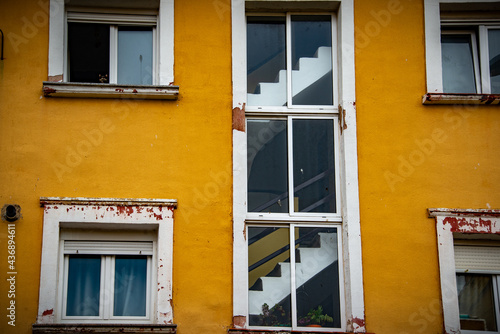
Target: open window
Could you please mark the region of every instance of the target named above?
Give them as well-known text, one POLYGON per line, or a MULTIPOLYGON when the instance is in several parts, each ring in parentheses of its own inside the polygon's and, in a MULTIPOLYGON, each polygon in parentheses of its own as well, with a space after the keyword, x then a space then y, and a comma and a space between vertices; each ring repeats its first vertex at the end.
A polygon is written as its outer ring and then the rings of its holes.
POLYGON ((425 3, 426 29, 427 93, 424 97, 424 104, 442 103, 495 104, 499 103, 500 87, 500 9, 499 3, 477 1, 473 0, 457 3, 451 0, 430 0, 425 3))
POLYGON ((51 0, 50 4, 49 65, 49 76, 43 87, 45 97, 76 97, 166 99, 177 99, 178 87, 173 85, 174 47, 174 0, 131 1, 126 3, 116 0, 89 3, 81 0, 51 0))

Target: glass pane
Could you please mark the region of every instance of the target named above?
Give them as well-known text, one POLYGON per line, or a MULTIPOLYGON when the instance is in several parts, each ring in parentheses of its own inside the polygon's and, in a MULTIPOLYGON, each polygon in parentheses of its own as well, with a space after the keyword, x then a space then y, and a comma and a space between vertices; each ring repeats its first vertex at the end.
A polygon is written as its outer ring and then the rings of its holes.
POLYGON ((295 266, 297 321, 297 325, 301 327, 307 326, 326 327, 340 327, 340 303, 337 240, 337 229, 331 228, 295 227, 295 233, 296 255, 295 266))
POLYGON ((107 83, 109 80, 109 60, 110 30, 109 25, 101 24, 73 23, 68 23, 68 49, 69 81, 72 82, 99 83, 107 83))
POLYGON ((69 257, 66 314, 68 316, 99 316, 100 292, 101 260, 101 256, 81 255, 70 255, 69 257))
POLYGON ((495 29, 488 30, 489 55, 490 71, 491 89, 491 93, 496 94, 500 94, 500 30, 495 29))
POLYGON ((476 84, 474 70, 474 66, 471 39, 471 35, 468 34, 464 35, 442 35, 441 39, 442 51, 443 89, 444 93, 476 93, 476 84))
POLYGON ((331 16, 292 16, 292 96, 292 104, 297 105, 332 105, 333 101, 332 50, 331 16))
POLYGON ((495 308, 494 295, 492 283, 492 275, 461 274, 457 274, 457 286, 459 303, 460 321, 461 330, 490 331, 496 331, 497 327, 495 315, 495 308))
POLYGON ((295 211, 306 212, 325 212, 332 213, 336 212, 335 179, 334 154, 333 120, 322 119, 318 120, 295 119, 293 122, 293 159, 294 203, 295 211))
POLYGON ((247 153, 248 175, 248 212, 288 212, 288 187, 287 182, 288 178, 287 161, 287 141, 286 120, 248 120, 247 125, 247 153))
POLYGON ((279 106, 286 105, 286 74, 285 17, 247 17, 247 103, 251 106, 279 106))
POLYGON ((115 263, 114 296, 114 307, 113 316, 146 316, 147 273, 147 256, 115 256, 115 263))
POLYGON ((118 64, 117 83, 122 84, 151 85, 153 74, 153 37, 152 28, 134 27, 120 27, 118 33, 118 64))
POLYGON ((267 227, 248 227, 248 252, 249 274, 249 324, 252 326, 291 326, 291 318, 290 311, 291 307, 290 288, 290 249, 289 228, 267 227))

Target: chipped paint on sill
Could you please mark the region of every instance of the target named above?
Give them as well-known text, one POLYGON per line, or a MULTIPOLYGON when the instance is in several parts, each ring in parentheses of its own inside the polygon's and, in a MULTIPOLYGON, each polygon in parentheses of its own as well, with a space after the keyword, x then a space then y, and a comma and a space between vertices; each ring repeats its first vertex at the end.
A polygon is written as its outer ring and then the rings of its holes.
POLYGON ((481 105, 496 105, 500 104, 500 94, 469 94, 453 93, 428 93, 423 96, 422 104, 426 105, 439 104, 445 104, 451 105, 455 104, 462 105, 466 104, 481 105))

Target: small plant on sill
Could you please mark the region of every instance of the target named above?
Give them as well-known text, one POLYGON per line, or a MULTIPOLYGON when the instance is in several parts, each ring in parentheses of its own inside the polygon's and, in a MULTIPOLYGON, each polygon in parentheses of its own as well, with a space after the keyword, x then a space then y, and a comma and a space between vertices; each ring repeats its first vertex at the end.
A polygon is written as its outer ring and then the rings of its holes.
POLYGON ((270 308, 268 304, 264 303, 262 306, 262 312, 259 316, 259 326, 270 326, 287 327, 291 327, 290 321, 290 317, 281 305, 277 304, 270 308))
POLYGON ((311 309, 306 316, 298 319, 298 325, 301 326, 314 326, 321 327, 333 322, 333 318, 327 314, 323 314, 323 308, 320 304, 316 309, 311 309))

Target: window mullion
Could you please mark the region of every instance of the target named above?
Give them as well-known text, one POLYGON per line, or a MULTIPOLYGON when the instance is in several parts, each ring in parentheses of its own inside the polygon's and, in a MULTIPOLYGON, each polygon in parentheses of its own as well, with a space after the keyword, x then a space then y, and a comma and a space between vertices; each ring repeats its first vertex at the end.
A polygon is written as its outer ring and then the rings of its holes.
POLYGON ((101 309, 100 314, 103 319, 110 319, 111 315, 111 311, 113 292, 112 286, 113 280, 111 268, 111 256, 102 256, 101 264, 102 262, 101 271, 102 275, 101 276, 101 298, 100 307, 101 309))
POLYGON ((289 109, 292 105, 292 44, 291 39, 292 41, 291 22, 291 15, 287 13, 286 17, 286 21, 285 25, 286 31, 286 57, 287 79, 287 106, 289 109))
POLYGON ((287 153, 288 159, 288 186, 289 210, 289 214, 293 214, 295 211, 294 183, 293 172, 294 168, 293 163, 293 119, 290 115, 287 118, 287 143, 288 155, 287 153))
POLYGON ((118 60, 118 26, 114 25, 110 25, 110 44, 109 75, 109 83, 117 83, 117 74, 118 70, 117 66, 118 60))
POLYGON ((296 286, 295 263, 295 225, 290 224, 289 228, 290 244, 290 283, 291 295, 290 293, 291 299, 291 309, 292 329, 297 329, 297 315, 296 308, 297 310, 296 303, 297 305, 296 296, 296 286))
POLYGON ((485 25, 480 25, 478 30, 479 34, 479 57, 480 57, 479 61, 481 77, 481 89, 482 87, 481 93, 489 94, 491 93, 490 76, 489 56, 488 43, 488 30, 485 25))

